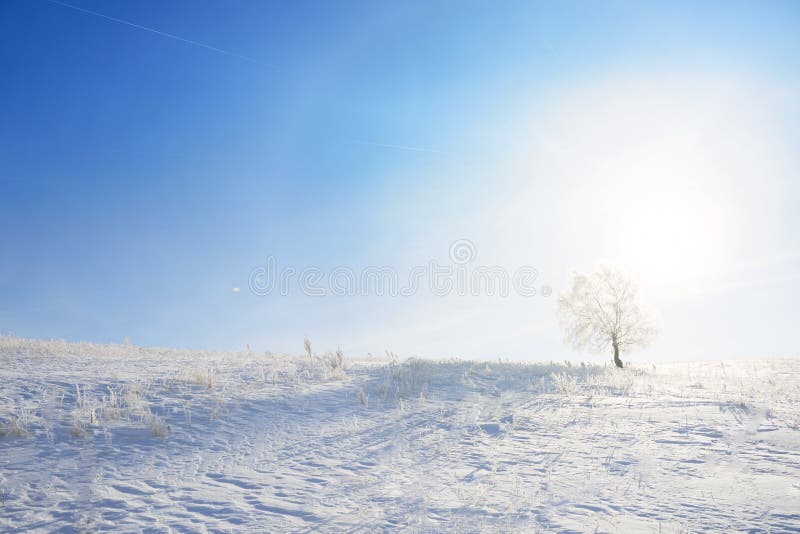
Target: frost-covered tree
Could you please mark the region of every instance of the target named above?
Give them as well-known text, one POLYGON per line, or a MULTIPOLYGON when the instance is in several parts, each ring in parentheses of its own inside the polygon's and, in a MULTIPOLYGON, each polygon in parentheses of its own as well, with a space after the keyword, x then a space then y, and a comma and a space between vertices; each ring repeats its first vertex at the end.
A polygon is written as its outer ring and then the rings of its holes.
POLYGON ((658 332, 652 321, 640 308, 636 302, 636 289, 632 282, 620 273, 604 267, 591 275, 573 274, 570 291, 560 297, 558 307, 558 315, 566 340, 577 350, 589 349, 594 352, 600 352, 612 348, 614 364, 620 368, 624 367, 619 354, 635 347, 645 347, 658 332))

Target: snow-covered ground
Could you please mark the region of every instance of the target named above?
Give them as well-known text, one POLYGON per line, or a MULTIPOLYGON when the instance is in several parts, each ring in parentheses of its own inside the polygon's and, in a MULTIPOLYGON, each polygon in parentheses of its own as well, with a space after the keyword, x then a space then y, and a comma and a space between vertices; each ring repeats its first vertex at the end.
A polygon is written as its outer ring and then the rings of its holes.
POLYGON ((333 355, 316 357, 210 353, 0 338, 0 532, 96 530, 321 532, 395 530, 426 532, 569 531, 797 531, 800 527, 800 360, 709 362, 635 366, 624 371, 601 365, 529 364, 406 360, 345 361, 344 372, 333 355))

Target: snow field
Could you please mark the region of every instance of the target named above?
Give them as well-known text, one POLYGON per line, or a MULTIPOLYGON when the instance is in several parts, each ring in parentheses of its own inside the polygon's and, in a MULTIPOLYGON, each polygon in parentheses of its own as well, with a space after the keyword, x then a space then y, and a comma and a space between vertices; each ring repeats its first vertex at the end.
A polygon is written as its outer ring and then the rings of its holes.
POLYGON ((620 371, 608 365, 406 360, 389 353, 385 359, 340 360, 336 354, 295 356, 245 353, 218 353, 3 338, 0 348, 0 530, 9 532, 90 530, 323 532, 393 530, 417 532, 648 531, 658 532, 767 530, 786 533, 800 528, 800 360, 787 360, 640 364, 620 371))

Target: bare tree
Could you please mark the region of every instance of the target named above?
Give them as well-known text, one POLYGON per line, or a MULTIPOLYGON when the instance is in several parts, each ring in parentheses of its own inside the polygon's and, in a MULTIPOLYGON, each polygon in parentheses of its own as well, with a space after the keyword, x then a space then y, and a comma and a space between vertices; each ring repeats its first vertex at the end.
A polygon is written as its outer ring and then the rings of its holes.
POLYGON ((598 353, 613 347, 613 361, 618 368, 624 367, 619 354, 635 347, 645 347, 658 332, 653 323, 635 302, 636 289, 631 281, 618 272, 603 268, 589 276, 577 273, 573 275, 571 289, 559 299, 558 313, 560 322, 565 335, 565 340, 578 350, 588 349, 598 353))

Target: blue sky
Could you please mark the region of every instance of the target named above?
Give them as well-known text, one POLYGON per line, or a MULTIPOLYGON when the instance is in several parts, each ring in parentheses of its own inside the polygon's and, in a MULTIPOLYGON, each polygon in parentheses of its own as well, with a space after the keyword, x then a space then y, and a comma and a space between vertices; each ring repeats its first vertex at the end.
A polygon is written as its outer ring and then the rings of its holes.
POLYGON ((553 315, 556 298, 435 297, 423 291, 412 297, 311 297, 301 294, 257 296, 248 291, 248 277, 272 255, 282 267, 390 266, 402 272, 433 259, 444 262, 454 239, 469 238, 478 250, 477 263, 507 267, 534 266, 557 295, 571 272, 609 261, 633 273, 661 317, 663 333, 648 355, 657 358, 796 356, 793 330, 800 291, 798 191, 800 8, 795 2, 505 2, 343 2, 339 3, 175 2, 6 0, 0 4, 0 331, 33 337, 191 347, 299 351, 306 335, 322 350, 341 346, 351 355, 392 350, 408 355, 558 359, 569 357, 553 315))

